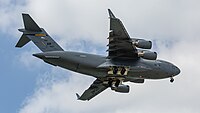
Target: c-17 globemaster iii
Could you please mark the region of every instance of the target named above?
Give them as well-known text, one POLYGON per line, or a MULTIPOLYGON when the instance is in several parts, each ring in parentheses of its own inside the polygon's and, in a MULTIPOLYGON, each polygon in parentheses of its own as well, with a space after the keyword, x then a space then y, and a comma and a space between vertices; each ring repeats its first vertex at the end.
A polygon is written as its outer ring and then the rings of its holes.
POLYGON ((69 51, 64 51, 50 36, 44 29, 39 27, 31 17, 27 14, 22 14, 25 29, 18 29, 23 33, 20 39, 16 45, 16 47, 22 47, 30 41, 31 41, 43 52, 32 55, 41 59, 45 62, 54 66, 57 66, 86 75, 95 77, 96 79, 86 91, 80 96, 76 93, 78 100, 89 100, 91 99, 106 89, 109 88, 117 92, 124 93, 129 93, 129 86, 122 84, 125 82, 144 83, 145 79, 161 79, 170 78, 170 82, 174 81, 173 77, 180 73, 180 69, 171 63, 161 60, 157 60, 157 53, 146 50, 152 48, 152 42, 143 39, 131 38, 127 32, 122 22, 117 18, 113 14, 110 9, 108 9, 110 20, 110 30, 108 38, 109 42, 107 46, 108 46, 108 55, 104 56, 93 54, 84 53, 69 51))

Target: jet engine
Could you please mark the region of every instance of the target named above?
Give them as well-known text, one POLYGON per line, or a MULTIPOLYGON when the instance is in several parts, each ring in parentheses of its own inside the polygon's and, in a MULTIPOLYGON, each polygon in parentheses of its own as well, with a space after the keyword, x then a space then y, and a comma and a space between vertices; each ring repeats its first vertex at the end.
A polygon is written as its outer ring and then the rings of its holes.
POLYGON ((152 60, 156 60, 157 58, 157 54, 158 53, 154 52, 143 50, 144 51, 139 51, 138 53, 138 57, 141 57, 145 59, 152 60))
POLYGON ((133 45, 134 45, 139 48, 146 49, 151 49, 152 46, 152 42, 151 41, 147 41, 142 39, 135 39, 137 40, 133 39, 132 38, 133 42, 132 41, 133 45))
POLYGON ((129 91, 129 86, 127 85, 120 85, 117 87, 112 88, 112 90, 115 90, 117 92, 124 93, 128 93, 129 91))

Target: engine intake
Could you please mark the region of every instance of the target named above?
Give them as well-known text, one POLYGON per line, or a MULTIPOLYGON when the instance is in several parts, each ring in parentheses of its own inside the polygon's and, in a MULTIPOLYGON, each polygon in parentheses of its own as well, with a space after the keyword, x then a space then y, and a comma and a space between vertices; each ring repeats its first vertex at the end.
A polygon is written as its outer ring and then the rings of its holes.
POLYGON ((120 85, 117 87, 112 88, 112 90, 115 90, 117 92, 124 93, 128 93, 129 91, 129 86, 127 85, 120 85))
POLYGON ((145 59, 152 60, 156 60, 157 58, 157 53, 156 52, 146 51, 147 50, 138 52, 138 57, 141 57, 145 59))
POLYGON ((133 40, 133 43, 136 47, 144 49, 151 49, 152 47, 152 42, 151 41, 147 41, 142 39, 136 39, 138 40, 133 40))

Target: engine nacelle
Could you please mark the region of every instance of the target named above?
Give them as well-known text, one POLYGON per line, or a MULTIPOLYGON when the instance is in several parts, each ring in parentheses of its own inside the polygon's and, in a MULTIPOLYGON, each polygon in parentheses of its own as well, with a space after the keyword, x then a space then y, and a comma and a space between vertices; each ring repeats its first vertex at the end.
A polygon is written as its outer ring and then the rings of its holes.
POLYGON ((119 85, 118 87, 114 87, 113 90, 115 90, 117 92, 124 93, 128 93, 129 91, 129 86, 127 85, 119 85))
POLYGON ((151 41, 147 41, 142 39, 136 39, 138 40, 133 40, 133 43, 136 47, 144 49, 151 49, 152 47, 152 42, 151 41))
POLYGON ((156 52, 146 51, 141 51, 139 52, 138 53, 138 57, 141 57, 145 59, 152 60, 156 60, 157 58, 157 53, 156 52))

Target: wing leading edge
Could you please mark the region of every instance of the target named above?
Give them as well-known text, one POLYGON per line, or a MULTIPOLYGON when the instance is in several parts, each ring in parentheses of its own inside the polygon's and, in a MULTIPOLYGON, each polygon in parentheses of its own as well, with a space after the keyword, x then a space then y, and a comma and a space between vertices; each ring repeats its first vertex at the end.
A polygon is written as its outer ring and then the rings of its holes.
POLYGON ((108 58, 111 59, 137 59, 138 57, 137 51, 136 47, 132 44, 132 41, 130 37, 123 24, 120 20, 121 19, 116 18, 113 13, 112 13, 110 9, 108 9, 110 20, 110 30, 108 40, 109 38, 108 50, 108 58))

